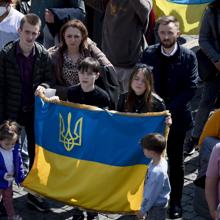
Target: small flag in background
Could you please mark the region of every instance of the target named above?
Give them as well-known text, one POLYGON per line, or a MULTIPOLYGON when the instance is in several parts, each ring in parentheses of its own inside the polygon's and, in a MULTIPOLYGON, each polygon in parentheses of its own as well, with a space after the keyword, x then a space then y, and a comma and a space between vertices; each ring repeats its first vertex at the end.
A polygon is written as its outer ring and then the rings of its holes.
POLYGON ((155 12, 157 17, 164 15, 172 15, 176 17, 180 22, 180 28, 182 33, 187 34, 191 34, 191 35, 199 33, 200 23, 205 9, 208 3, 212 2, 214 0, 154 0, 154 6, 155 12))

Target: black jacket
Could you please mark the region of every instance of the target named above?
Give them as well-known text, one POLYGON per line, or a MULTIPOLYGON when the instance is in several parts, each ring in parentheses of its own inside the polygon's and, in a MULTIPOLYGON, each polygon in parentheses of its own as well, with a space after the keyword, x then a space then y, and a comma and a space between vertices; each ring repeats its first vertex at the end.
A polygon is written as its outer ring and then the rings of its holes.
POLYGON ((173 121, 172 127, 173 127, 177 130, 185 131, 189 129, 192 122, 191 114, 190 112, 189 103, 193 96, 196 90, 197 86, 198 75, 197 60, 194 52, 179 45, 176 53, 172 56, 168 57, 164 56, 161 52, 161 48, 160 44, 156 44, 147 48, 144 52, 140 61, 141 62, 153 67, 154 85, 155 90, 158 95, 165 101, 166 107, 171 113, 173 121))
MULTIPOLYGON (((22 83, 20 70, 16 58, 16 45, 17 41, 13 42, 9 42, 0 52, 0 121, 8 119, 12 119, 17 120, 18 114, 21 109, 22 87, 22 83)), ((38 43, 35 43, 36 58, 33 70, 33 79, 32 77, 33 92, 36 90, 37 86, 41 85, 47 88, 51 86, 54 82, 51 71, 51 61, 50 57, 48 53, 44 47, 38 43)))
MULTIPOLYGON (((164 111, 166 108, 165 104, 162 98, 160 98, 157 94, 153 93, 152 94, 152 108, 151 112, 157 112, 164 111)), ((117 111, 123 112, 127 112, 126 107, 127 100, 128 96, 128 92, 120 95, 117 107, 117 111)), ((140 105, 135 107, 134 105, 134 108, 133 112, 140 113, 145 113, 150 112, 146 109, 148 108, 140 102, 140 105)))

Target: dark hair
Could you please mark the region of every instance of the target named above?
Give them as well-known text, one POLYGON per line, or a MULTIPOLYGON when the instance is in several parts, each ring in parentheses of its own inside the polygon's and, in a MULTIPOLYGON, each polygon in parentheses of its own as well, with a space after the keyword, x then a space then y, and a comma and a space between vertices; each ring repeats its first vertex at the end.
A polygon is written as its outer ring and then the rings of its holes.
POLYGON ((29 24, 34 26, 38 25, 40 30, 41 26, 41 21, 39 16, 33 13, 30 13, 25 15, 24 16, 21 20, 20 25, 20 29, 22 29, 24 25, 25 22, 29 23, 29 24))
POLYGON ((126 105, 126 110, 129 112, 133 112, 135 101, 136 95, 134 91, 131 86, 132 82, 133 81, 135 76, 141 71, 144 74, 145 78, 145 83, 146 89, 144 93, 144 103, 148 112, 149 111, 152 109, 152 93, 154 90, 154 85, 153 87, 154 82, 153 79, 153 75, 150 67, 145 64, 137 64, 134 68, 129 79, 128 88, 128 95, 126 105))
POLYGON ((86 27, 80 20, 74 19, 67 22, 61 27, 60 34, 60 49, 62 52, 67 49, 67 46, 65 40, 64 35, 67 29, 70 27, 79 29, 82 35, 82 41, 79 47, 79 51, 82 52, 83 49, 87 47, 87 44, 88 32, 86 27))
POLYGON ((10 0, 1 0, 0 3, 2 2, 7 3, 12 3, 12 1, 10 0))
POLYGON ((94 72, 97 73, 100 71, 100 65, 98 60, 92 57, 88 57, 84 58, 81 62, 79 66, 79 70, 82 71, 87 71, 89 69, 94 72))
POLYGON ((220 1, 218 0, 216 0, 208 4, 209 7, 216 8, 220 8, 220 1))
POLYGON ((166 146, 166 140, 164 136, 158 133, 151 133, 145 136, 141 139, 141 145, 143 149, 145 149, 153 151, 160 154, 165 150, 166 146))
POLYGON ((177 28, 179 29, 180 25, 180 24, 176 17, 172 16, 163 16, 159 17, 156 21, 156 26, 158 30, 160 24, 161 25, 168 25, 170 23, 174 23, 177 28))
POLYGON ((17 122, 9 120, 7 120, 3 122, 0 126, 0 141, 5 140, 11 140, 16 134, 19 138, 21 131, 21 127, 17 122))

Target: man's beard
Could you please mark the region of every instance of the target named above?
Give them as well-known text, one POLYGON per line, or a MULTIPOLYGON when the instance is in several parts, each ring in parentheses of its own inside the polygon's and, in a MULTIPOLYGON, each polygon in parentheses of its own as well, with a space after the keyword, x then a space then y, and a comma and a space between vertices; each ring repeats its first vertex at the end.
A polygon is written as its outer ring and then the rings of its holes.
POLYGON ((168 49, 171 48, 175 45, 176 41, 176 40, 171 41, 169 40, 164 41, 166 42, 162 41, 161 40, 161 44, 164 48, 168 49))

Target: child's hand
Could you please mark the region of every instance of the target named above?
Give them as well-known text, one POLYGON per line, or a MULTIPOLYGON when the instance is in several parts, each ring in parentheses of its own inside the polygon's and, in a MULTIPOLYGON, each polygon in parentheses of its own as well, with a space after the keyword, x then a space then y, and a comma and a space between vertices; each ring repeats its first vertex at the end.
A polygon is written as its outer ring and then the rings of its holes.
POLYGON ((15 179, 14 178, 12 174, 6 173, 5 172, 4 178, 6 181, 11 182, 15 179))
POLYGON ((144 215, 140 210, 137 215, 137 219, 143 219, 144 217, 144 215))

